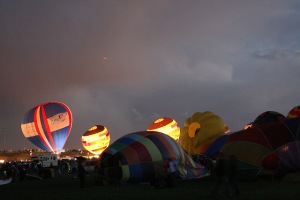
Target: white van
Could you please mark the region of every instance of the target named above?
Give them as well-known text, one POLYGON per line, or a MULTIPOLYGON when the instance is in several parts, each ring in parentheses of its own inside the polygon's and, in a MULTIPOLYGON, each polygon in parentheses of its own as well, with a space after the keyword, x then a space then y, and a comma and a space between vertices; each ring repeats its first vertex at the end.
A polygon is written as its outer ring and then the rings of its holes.
POLYGON ((35 162, 41 162, 42 166, 45 167, 57 167, 58 165, 58 156, 55 154, 47 154, 43 155, 40 155, 31 157, 31 160, 35 162))

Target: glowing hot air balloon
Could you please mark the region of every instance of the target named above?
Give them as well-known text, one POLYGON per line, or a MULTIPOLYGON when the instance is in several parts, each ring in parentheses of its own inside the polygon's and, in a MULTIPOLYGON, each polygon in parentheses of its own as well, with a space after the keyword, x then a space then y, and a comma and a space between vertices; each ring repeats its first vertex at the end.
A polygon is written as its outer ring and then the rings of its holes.
POLYGON ((164 118, 160 118, 156 120, 148 127, 147 131, 157 131, 165 134, 170 136, 171 137, 176 141, 178 141, 180 133, 180 128, 178 124, 174 119, 165 117, 164 118))
POLYGON ((69 108, 64 104, 60 102, 47 102, 34 107, 27 112, 23 118, 21 125, 21 129, 25 137, 31 142, 38 147, 48 152, 58 153, 61 152, 69 136, 72 126, 72 114, 69 108))
POLYGON ((100 154, 109 146, 110 140, 110 134, 106 127, 105 127, 101 125, 96 125, 92 127, 89 130, 83 134, 81 138, 83 147, 90 152, 94 154, 100 154))

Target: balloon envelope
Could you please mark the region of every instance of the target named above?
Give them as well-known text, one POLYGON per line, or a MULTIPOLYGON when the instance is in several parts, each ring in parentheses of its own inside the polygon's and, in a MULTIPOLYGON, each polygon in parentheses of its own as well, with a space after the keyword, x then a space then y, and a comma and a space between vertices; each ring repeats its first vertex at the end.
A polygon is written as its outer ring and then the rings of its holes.
POLYGON ((165 117, 164 118, 160 118, 156 120, 148 127, 147 131, 156 131, 161 132, 168 135, 174 139, 174 140, 178 141, 180 133, 180 128, 178 124, 174 119, 165 117))
POLYGON ((48 102, 34 107, 27 112, 23 118, 21 125, 21 129, 25 137, 31 142, 38 147, 48 152, 58 153, 61 152, 69 136, 72 126, 72 115, 70 110, 67 105, 60 102, 48 102))
POLYGON ((287 118, 283 115, 277 112, 273 111, 267 111, 262 113, 254 120, 253 125, 254 126, 259 126, 265 124, 274 122, 281 121, 287 118))
POLYGON ((92 127, 82 135, 81 139, 83 147, 90 152, 94 154, 100 154, 109 146, 110 140, 110 134, 108 130, 105 126, 100 125, 96 125, 92 127))
POLYGON ((194 113, 191 117, 187 118, 182 129, 181 129, 179 141, 181 146, 189 155, 202 154, 206 151, 211 144, 220 136, 224 134, 229 130, 223 119, 214 113, 209 111, 204 112, 198 112, 194 113))
POLYGON ((99 165, 100 167, 99 172, 101 176, 103 176, 109 180, 136 182, 144 182, 151 181, 156 174, 163 174, 165 168, 164 163, 169 159, 176 160, 178 163, 178 170, 182 178, 187 179, 200 178, 206 175, 204 167, 198 163, 195 163, 189 155, 181 148, 177 142, 167 135, 160 132, 152 131, 142 131, 140 132, 130 133, 120 138, 110 145, 101 155, 99 165))
POLYGON ((266 124, 233 133, 227 136, 227 138, 221 152, 226 155, 235 155, 237 158, 242 169, 252 169, 256 171, 256 173, 261 169, 274 170, 281 173, 286 173, 292 171, 300 171, 299 153, 300 145, 299 147, 300 125, 300 117, 295 118, 287 118, 284 120, 266 124))
POLYGON ((298 117, 300 116, 300 106, 296 106, 290 110, 287 117, 289 118, 293 118, 298 117))

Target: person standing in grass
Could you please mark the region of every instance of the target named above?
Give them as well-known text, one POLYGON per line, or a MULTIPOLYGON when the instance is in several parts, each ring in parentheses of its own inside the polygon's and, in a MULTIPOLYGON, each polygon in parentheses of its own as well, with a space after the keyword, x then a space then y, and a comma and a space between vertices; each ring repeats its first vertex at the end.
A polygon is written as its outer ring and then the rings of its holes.
POLYGON ((226 191, 226 195, 229 196, 229 190, 228 179, 229 181, 228 174, 228 170, 230 169, 228 164, 228 160, 223 153, 219 153, 219 155, 214 167, 213 172, 214 177, 215 175, 215 181, 216 179, 215 185, 212 191, 212 196, 217 196, 220 188, 223 185, 225 185, 226 191))
POLYGON ((168 169, 167 184, 169 187, 173 187, 174 183, 174 181, 177 177, 177 171, 178 167, 177 162, 176 160, 172 160, 170 157, 168 160, 168 167, 167 165, 168 169))
POLYGON ((83 166, 83 161, 82 159, 78 159, 78 168, 77 175, 80 182, 80 188, 84 188, 85 186, 85 176, 86 172, 83 166))
POLYGON ((230 157, 229 155, 230 172, 228 178, 229 176, 229 181, 230 189, 232 189, 236 196, 240 196, 240 191, 238 185, 238 176, 237 161, 236 156, 232 155, 230 157))

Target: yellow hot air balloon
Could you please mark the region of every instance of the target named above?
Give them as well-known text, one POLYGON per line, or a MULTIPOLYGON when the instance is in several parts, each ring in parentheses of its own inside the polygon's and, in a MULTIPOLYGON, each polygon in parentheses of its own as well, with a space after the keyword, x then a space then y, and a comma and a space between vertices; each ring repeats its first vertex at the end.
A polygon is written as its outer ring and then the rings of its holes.
POLYGON ((180 128, 178 124, 174 119, 166 117, 162 117, 164 118, 159 118, 152 123, 148 128, 147 131, 157 131, 168 135, 174 139, 176 141, 178 141, 180 133, 180 128))
POLYGON ((81 139, 83 147, 90 152, 98 155, 102 153, 109 145, 110 141, 110 134, 108 130, 105 126, 100 125, 96 125, 92 127, 86 132, 82 135, 81 139))
POLYGON ((194 113, 191 117, 187 118, 182 129, 180 133, 180 139, 179 139, 181 147, 189 154, 191 155, 204 153, 211 144, 220 136, 227 133, 229 130, 222 118, 218 116, 215 113, 208 111, 204 112, 198 112, 194 113))

